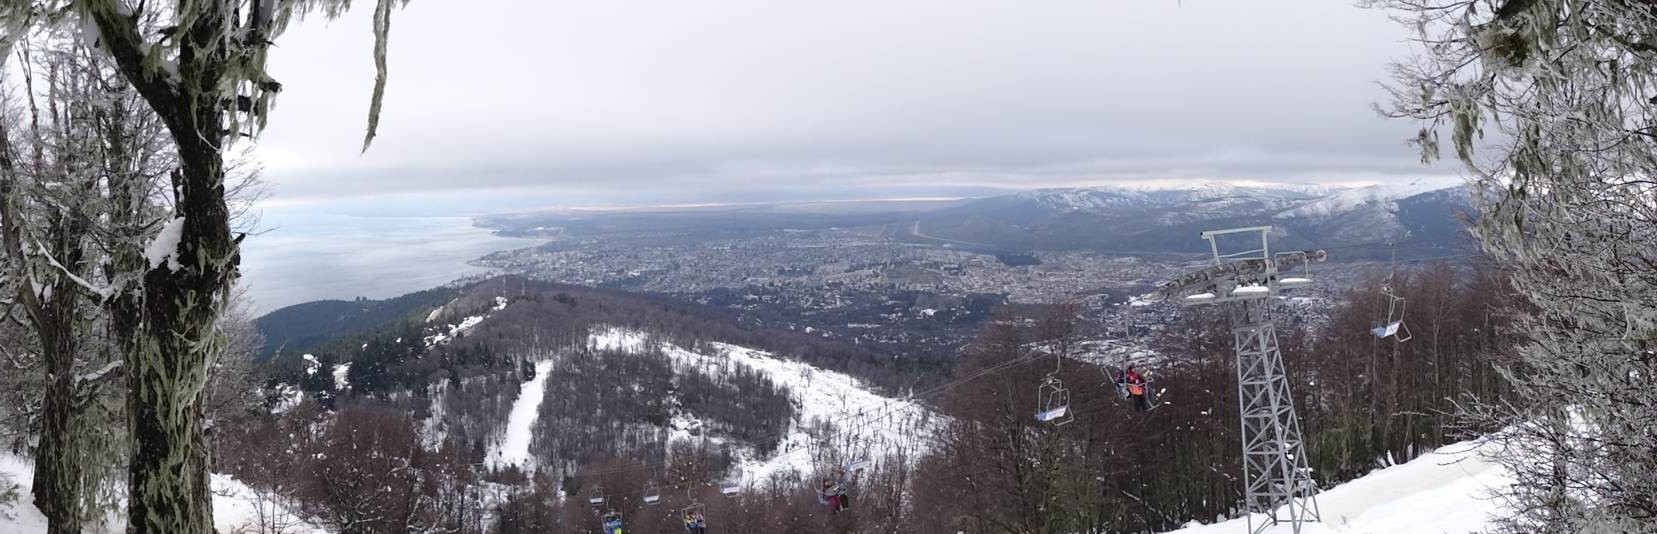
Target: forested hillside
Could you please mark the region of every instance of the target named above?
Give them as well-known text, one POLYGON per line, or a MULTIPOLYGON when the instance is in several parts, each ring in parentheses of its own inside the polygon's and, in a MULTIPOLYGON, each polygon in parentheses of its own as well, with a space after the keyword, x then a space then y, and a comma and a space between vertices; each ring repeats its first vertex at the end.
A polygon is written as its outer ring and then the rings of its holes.
MULTIPOLYGON (((393 321, 307 357, 284 355, 271 362, 267 409, 219 425, 219 447, 240 452, 223 465, 228 472, 325 523, 367 532, 393 532, 412 520, 493 532, 583 532, 608 508, 628 515, 630 532, 680 532, 667 511, 699 501, 717 525, 739 520, 744 532, 883 532, 900 525, 913 532, 1074 532, 1094 529, 1155 531, 1238 513, 1235 360, 1225 319, 1194 307, 1149 342, 1160 356, 1152 369, 1165 404, 1153 412, 1136 412, 1106 384, 1109 370, 1069 358, 1077 338, 1075 308, 1066 305, 1002 312, 962 354, 953 370, 930 376, 892 366, 875 355, 794 333, 753 330, 701 308, 628 293, 501 278, 466 286, 442 306, 393 321), (812 482, 853 456, 875 461, 852 479, 859 508, 833 515, 816 502, 812 482), (1056 367, 1072 391, 1075 423, 1058 428, 1035 420, 1037 384, 1056 367), (857 383, 781 373, 771 354, 858 376, 873 390, 920 392, 915 398, 835 403, 864 394, 857 383), (415 471, 394 480, 345 462, 372 466, 375 460, 327 451, 372 449, 408 461, 415 471), (907 427, 902 440, 873 440, 869 428, 936 411, 930 427, 907 427), (498 451, 514 432, 528 437, 527 462, 503 462, 498 451), (348 508, 338 503, 341 487, 393 487, 348 508), (539 395, 530 424, 508 422, 525 395, 539 395), (363 506, 395 512, 396 522, 354 516, 363 506), (725 479, 740 480, 741 492, 722 496, 716 487, 725 479), (271 439, 275 432, 303 436, 294 443, 271 439), (667 504, 648 506, 642 498, 653 491, 667 504)), ((1315 478, 1327 487, 1487 429, 1458 428, 1451 414, 1457 399, 1508 396, 1497 371, 1512 347, 1508 317, 1499 311, 1501 275, 1485 268, 1434 263, 1399 272, 1391 285, 1411 302, 1413 341, 1374 338, 1382 271, 1328 303, 1328 318, 1284 329, 1280 338, 1305 425, 1315 478)))
POLYGON ((279 352, 299 354, 316 348, 330 340, 352 337, 394 320, 425 310, 430 310, 453 298, 457 292, 451 288, 435 288, 383 300, 357 299, 352 301, 334 300, 314 301, 278 309, 258 318, 255 323, 265 342, 260 351, 261 358, 267 358, 279 352))
MULTIPOLYGON (((264 451, 238 455, 224 467, 258 491, 276 495, 328 523, 379 532, 410 521, 438 521, 483 529, 500 505, 536 483, 577 494, 608 486, 619 497, 638 498, 644 480, 674 472, 683 493, 685 480, 704 486, 757 469, 747 482, 761 488, 772 473, 830 454, 836 425, 821 414, 847 410, 815 399, 842 397, 852 391, 801 391, 800 373, 871 397, 873 391, 911 388, 936 380, 941 374, 923 374, 875 353, 799 333, 757 329, 737 324, 715 309, 622 292, 542 283, 508 277, 469 284, 439 306, 415 309, 360 333, 346 333, 305 354, 279 353, 267 366, 264 408, 219 424, 221 451, 264 451), (331 477, 348 468, 327 459, 349 457, 326 451, 336 448, 380 448, 417 466, 420 474, 400 479, 405 488, 346 508, 333 508, 331 477), (599 474, 583 475, 602 465, 628 465, 636 484, 598 481, 599 474), (503 462, 502 447, 515 439, 528 439, 527 462, 503 462), (525 427, 512 428, 525 395, 540 396, 525 427), (355 510, 367 506, 399 519, 365 523, 355 510), (311 436, 292 443, 270 439, 275 431, 311 436), (320 478, 296 484, 286 477, 291 472, 314 473, 320 478), (382 439, 359 443, 355 434, 372 428, 382 439), (777 376, 776 364, 808 370, 777 376), (393 497, 401 491, 415 491, 416 498, 393 497), (432 509, 440 503, 457 508, 447 511, 432 509), (634 340, 618 346, 615 335, 634 340)), ((376 480, 373 485, 398 487, 396 481, 376 480)))

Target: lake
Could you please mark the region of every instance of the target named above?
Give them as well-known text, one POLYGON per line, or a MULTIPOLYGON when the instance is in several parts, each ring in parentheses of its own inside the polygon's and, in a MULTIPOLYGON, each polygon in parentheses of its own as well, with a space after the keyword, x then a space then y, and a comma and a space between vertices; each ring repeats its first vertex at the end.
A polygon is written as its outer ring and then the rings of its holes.
POLYGON ((295 304, 321 299, 386 298, 441 285, 464 276, 488 272, 467 262, 492 252, 539 245, 543 240, 497 237, 488 229, 473 226, 471 217, 386 217, 294 212, 272 213, 267 211, 260 227, 268 230, 248 237, 243 243, 242 278, 257 315, 295 304))

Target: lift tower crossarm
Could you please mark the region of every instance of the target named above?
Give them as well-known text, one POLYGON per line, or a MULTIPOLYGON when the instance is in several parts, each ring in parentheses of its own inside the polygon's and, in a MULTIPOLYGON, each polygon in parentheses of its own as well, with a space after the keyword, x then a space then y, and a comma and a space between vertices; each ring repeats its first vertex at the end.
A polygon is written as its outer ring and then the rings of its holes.
POLYGON ((1323 250, 1281 252, 1272 257, 1253 257, 1224 262, 1158 284, 1157 291, 1162 297, 1175 300, 1183 304, 1208 304, 1274 296, 1281 290, 1305 285, 1299 279, 1280 277, 1281 273, 1312 263, 1325 261, 1327 256, 1323 250), (1265 288, 1265 292, 1255 289, 1238 292, 1238 288, 1265 288))

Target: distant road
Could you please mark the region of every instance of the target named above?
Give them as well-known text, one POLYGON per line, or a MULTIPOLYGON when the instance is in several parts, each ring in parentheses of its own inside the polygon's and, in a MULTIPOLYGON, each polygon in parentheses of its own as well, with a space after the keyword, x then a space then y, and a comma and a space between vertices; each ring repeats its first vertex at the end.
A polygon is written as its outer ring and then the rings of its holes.
POLYGON ((903 229, 903 233, 893 236, 900 241, 940 244, 956 248, 966 248, 977 249, 985 253, 994 254, 1010 252, 993 245, 942 238, 928 235, 921 230, 921 221, 916 220, 903 229))

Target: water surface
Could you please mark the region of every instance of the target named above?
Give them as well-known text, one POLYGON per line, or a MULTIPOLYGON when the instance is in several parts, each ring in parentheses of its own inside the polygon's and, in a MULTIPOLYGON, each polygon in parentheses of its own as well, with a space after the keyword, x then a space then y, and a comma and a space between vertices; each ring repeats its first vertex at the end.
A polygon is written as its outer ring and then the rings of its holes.
POLYGON ((483 273, 488 270, 468 265, 469 261, 495 251, 534 246, 542 241, 494 236, 490 230, 473 226, 471 217, 386 217, 294 212, 266 213, 261 224, 265 232, 247 237, 243 244, 242 277, 258 315, 293 304, 322 299, 385 298, 438 286, 464 276, 483 273))

